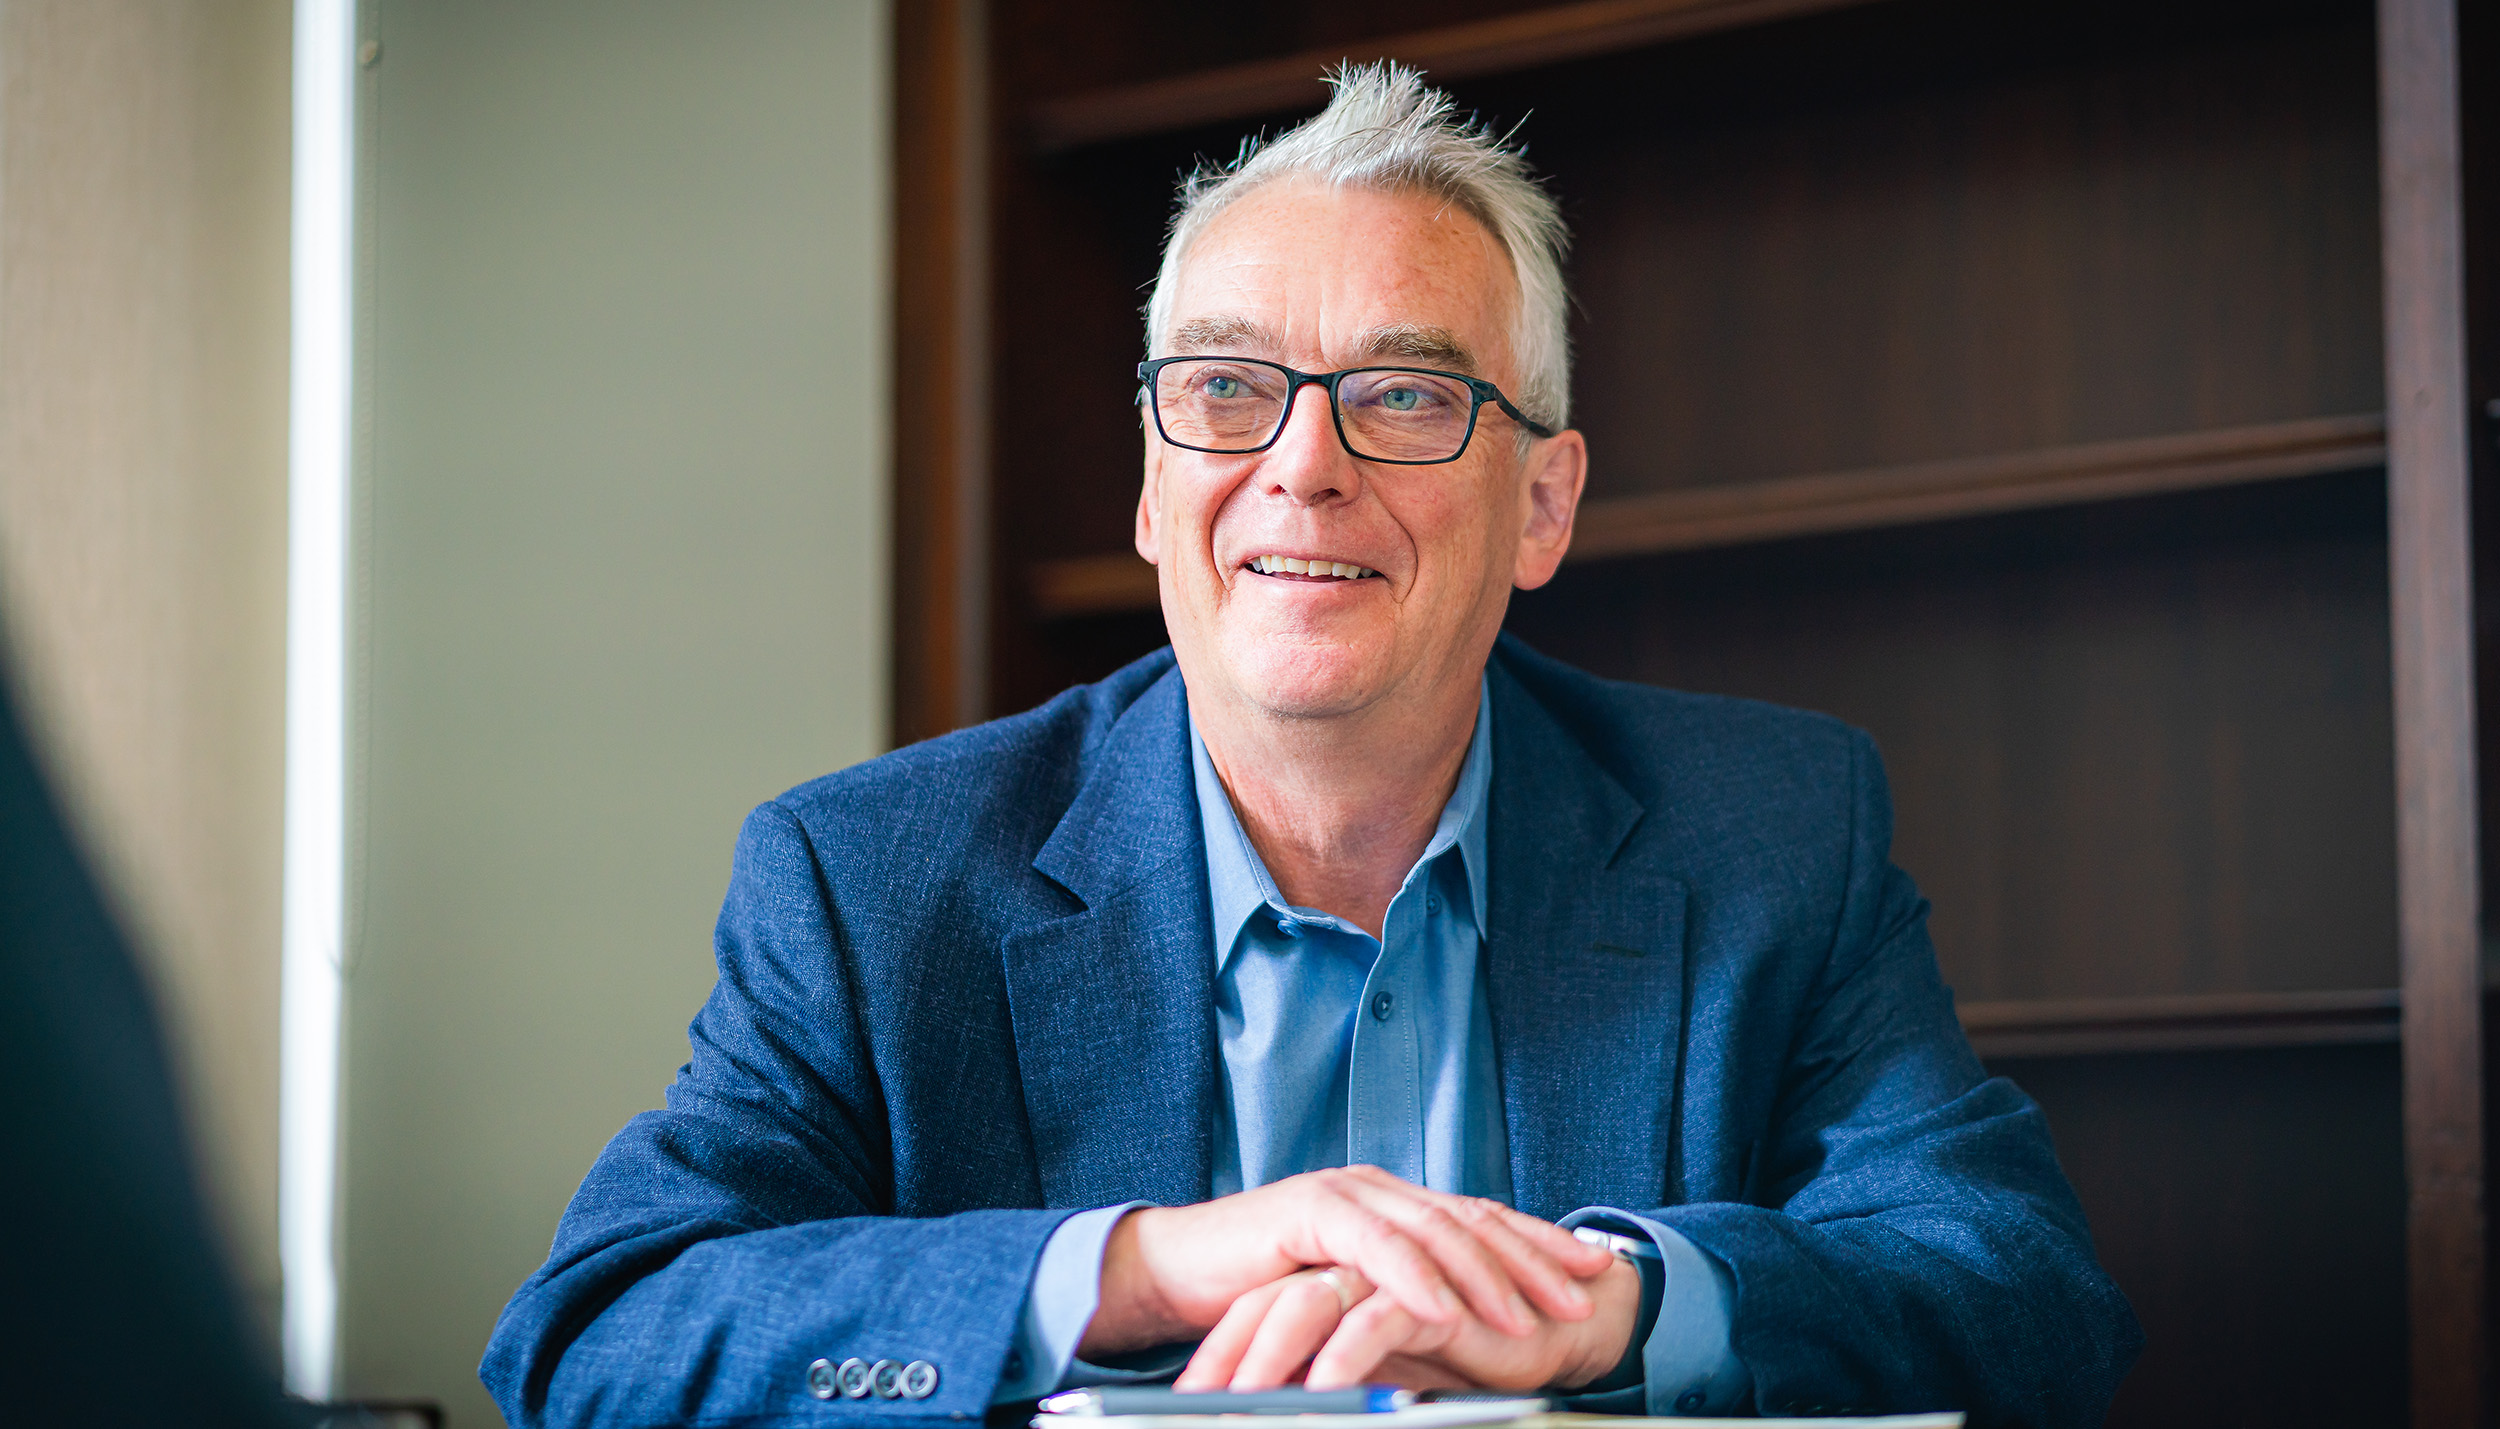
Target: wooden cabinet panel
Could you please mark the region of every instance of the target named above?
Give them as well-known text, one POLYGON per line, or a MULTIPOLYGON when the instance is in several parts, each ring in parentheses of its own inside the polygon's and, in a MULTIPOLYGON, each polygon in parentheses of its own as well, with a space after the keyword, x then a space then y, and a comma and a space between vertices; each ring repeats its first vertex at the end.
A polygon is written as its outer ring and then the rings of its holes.
POLYGON ((1934 902, 1933 929, 1949 980, 1969 1000, 2393 986, 2394 868, 2383 497, 2375 473, 2263 489, 1770 546, 1698 557, 1567 568, 1552 586, 1515 602, 1510 628, 1550 653, 1611 676, 1820 709, 1872 731, 1884 751, 1897 809, 1896 857, 1934 902))
POLYGON ((2317 1426, 2356 1429, 2408 1423, 2405 1315, 2404 1178, 2396 1050, 2377 1047, 1994 1061, 1990 1070, 2010 1076, 2043 1104, 2066 1170, 2087 1210, 2100 1256, 2144 1323, 2147 1348, 2112 1409, 2111 1429, 2209 1429, 2216 1425, 2317 1426))
MULTIPOLYGON (((2266 26, 2167 45, 2123 10, 2114 24, 1977 22, 1955 9, 1953 42, 1920 48, 1898 29, 1852 54, 1799 56, 1754 33, 1593 66, 1567 99, 1536 104, 1528 132, 1578 225, 1579 419, 1593 443, 1592 497, 2376 410, 2380 403, 2374 93, 2366 7, 2287 7, 2266 26)), ((1859 27, 1887 18, 1879 6, 1844 18, 1859 27)), ((1497 87, 1505 115, 1530 107, 1497 87)))

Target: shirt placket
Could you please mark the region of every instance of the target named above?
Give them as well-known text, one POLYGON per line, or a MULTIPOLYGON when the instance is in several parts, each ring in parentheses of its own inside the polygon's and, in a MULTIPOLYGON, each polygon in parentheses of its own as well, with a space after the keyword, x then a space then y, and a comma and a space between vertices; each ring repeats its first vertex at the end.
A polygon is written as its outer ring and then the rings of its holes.
POLYGON ((1415 965, 1427 876, 1410 876, 1384 916, 1380 950, 1365 981, 1351 1052, 1348 1109, 1348 1164, 1373 1164, 1414 1184, 1424 1184, 1426 1176, 1417 1011, 1413 998, 1420 971, 1415 965))

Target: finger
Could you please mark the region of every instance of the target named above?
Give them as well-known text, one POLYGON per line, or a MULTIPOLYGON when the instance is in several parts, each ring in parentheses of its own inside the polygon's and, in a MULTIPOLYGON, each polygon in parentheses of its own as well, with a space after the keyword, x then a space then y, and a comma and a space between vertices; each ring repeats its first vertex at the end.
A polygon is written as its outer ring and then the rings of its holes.
POLYGON ((1347 1265, 1360 1271, 1380 1292, 1396 1298, 1423 1322, 1450 1323, 1465 1313, 1465 1302, 1450 1283, 1439 1261, 1391 1220, 1322 1182, 1294 1228, 1299 1240, 1292 1251, 1305 1265, 1347 1265))
POLYGON ((1614 1253, 1605 1246, 1581 1240, 1572 1232, 1553 1223, 1489 1200, 1485 1203, 1498 1211, 1504 1224, 1556 1258, 1577 1278, 1586 1279, 1601 1273, 1613 1262, 1614 1253))
POLYGON ((1504 1263, 1527 1300, 1553 1318, 1575 1322, 1595 1313, 1595 1303, 1575 1266, 1589 1259, 1578 1255, 1566 1263, 1517 1224, 1520 1220, 1561 1234, 1575 1249, 1599 1251, 1589 1274, 1602 1274, 1615 1258, 1611 1251, 1576 1240, 1547 1223, 1519 1215, 1495 1201, 1479 1200, 1457 1214, 1504 1263))
POLYGON ((1363 1205, 1386 1218, 1423 1246, 1478 1318, 1494 1328, 1518 1337, 1534 1329, 1534 1316, 1504 1261, 1462 1217, 1481 1219, 1474 1202, 1413 1186, 1368 1166, 1352 1180, 1351 1195, 1363 1205))
POLYGON ((1312 1362, 1305 1382, 1313 1389, 1342 1388, 1367 1382, 1375 1369, 1393 1351, 1399 1350, 1424 1327, 1400 1304, 1387 1296, 1376 1296, 1356 1306, 1344 1316, 1312 1362))
MULTIPOLYGON (((1484 1238, 1516 1279, 1528 1280, 1557 1291, 1566 1283, 1600 1274, 1612 1261, 1611 1251, 1578 1239, 1572 1232, 1489 1198, 1456 1196, 1414 1186, 1374 1166, 1346 1167, 1347 1173, 1384 1195, 1401 1197, 1419 1206, 1436 1206, 1484 1238)), ((1568 1306, 1573 1302, 1568 1294, 1558 1296, 1557 1305, 1568 1306)))
POLYGON ((1411 1185, 1373 1166, 1349 1167, 1347 1171, 1383 1195, 1401 1196, 1418 1204, 1439 1206, 1486 1245, 1528 1300, 1548 1313, 1567 1320, 1580 1320, 1593 1312, 1594 1303, 1577 1281, 1602 1273, 1613 1261, 1611 1250, 1582 1241, 1562 1228, 1488 1198, 1450 1196, 1411 1185))
MULTIPOLYGON (((1516 1337, 1531 1333, 1536 1328, 1535 1316, 1506 1265, 1468 1220, 1490 1220, 1472 1201, 1426 1192, 1399 1182, 1384 1186, 1368 1178, 1347 1178, 1348 1191, 1356 1200, 1421 1244, 1478 1317, 1488 1325, 1516 1337)), ((1566 1278, 1558 1265, 1548 1258, 1551 1276, 1566 1278)), ((1525 1244, 1514 1236, 1511 1244, 1525 1244)))
POLYGON ((1255 1288, 1236 1298, 1205 1338, 1173 1385, 1177 1391, 1222 1390, 1231 1382, 1234 1372, 1272 1303, 1281 1295, 1287 1282, 1280 1280, 1255 1288))
POLYGON ((1578 1239, 1572 1232, 1553 1223, 1522 1212, 1491 1198, 1451 1196, 1412 1184, 1374 1165, 1356 1165, 1343 1168, 1343 1172, 1383 1189, 1422 1198, 1472 1202, 1499 1216, 1507 1225, 1563 1263, 1576 1277, 1585 1278, 1602 1272, 1612 1259, 1610 1250, 1578 1239))
POLYGON ((1283 1385, 1308 1363, 1339 1325, 1341 1301, 1337 1290, 1317 1277, 1293 1277, 1268 1308, 1229 1383, 1236 1392, 1271 1389, 1283 1385))

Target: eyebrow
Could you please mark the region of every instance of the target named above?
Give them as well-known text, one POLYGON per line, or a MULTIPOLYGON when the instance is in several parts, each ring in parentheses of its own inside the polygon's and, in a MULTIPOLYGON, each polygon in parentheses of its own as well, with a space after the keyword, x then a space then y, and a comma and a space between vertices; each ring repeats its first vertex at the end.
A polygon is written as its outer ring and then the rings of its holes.
POLYGON ((1188 353, 1211 351, 1275 351, 1279 345, 1275 335, 1263 325, 1249 319, 1232 315, 1189 319, 1173 331, 1171 341, 1175 352, 1188 353))
POLYGON ((1476 372, 1474 354, 1449 330, 1437 326, 1408 324, 1392 324, 1371 329, 1359 336, 1356 343, 1358 349, 1373 357, 1395 357, 1469 374, 1476 372))
MULTIPOLYGON (((1351 347, 1368 359, 1394 358, 1469 374, 1477 372, 1475 354, 1448 329, 1433 325, 1399 323, 1379 326, 1357 335, 1351 347)), ((1188 319, 1173 330, 1171 342, 1175 353, 1185 355, 1206 352, 1274 353, 1282 345, 1270 328, 1250 318, 1228 315, 1188 319)))

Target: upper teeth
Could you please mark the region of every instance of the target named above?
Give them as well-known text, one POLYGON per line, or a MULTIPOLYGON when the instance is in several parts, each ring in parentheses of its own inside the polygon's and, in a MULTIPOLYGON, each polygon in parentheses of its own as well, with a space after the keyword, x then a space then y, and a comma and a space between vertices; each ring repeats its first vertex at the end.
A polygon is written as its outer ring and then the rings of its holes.
POLYGON ((1354 565, 1324 560, 1305 560, 1297 558, 1268 555, 1260 555, 1250 562, 1251 568, 1260 573, 1269 574, 1284 573, 1335 577, 1345 579, 1358 579, 1373 576, 1376 572, 1354 565))

